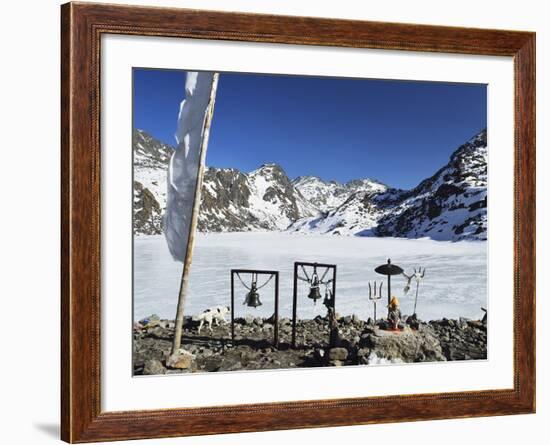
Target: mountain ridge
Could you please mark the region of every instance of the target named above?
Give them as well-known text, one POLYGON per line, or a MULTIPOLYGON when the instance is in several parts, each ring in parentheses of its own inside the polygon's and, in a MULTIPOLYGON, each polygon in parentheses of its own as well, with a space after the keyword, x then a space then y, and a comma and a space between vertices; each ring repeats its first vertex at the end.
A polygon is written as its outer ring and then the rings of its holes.
MULTIPOLYGON (((197 229, 202 232, 211 232, 273 230, 292 233, 370 236, 392 236, 412 238, 427 237, 444 240, 485 240, 487 229, 487 132, 483 130, 452 152, 447 164, 410 190, 395 189, 377 180, 366 177, 341 183, 311 175, 300 176, 291 180, 280 165, 268 162, 248 173, 232 168, 206 167, 197 229)), ((156 140, 143 130, 135 130, 133 139, 134 159, 134 234, 162 234, 162 215, 166 202, 166 169, 173 148, 156 140)))

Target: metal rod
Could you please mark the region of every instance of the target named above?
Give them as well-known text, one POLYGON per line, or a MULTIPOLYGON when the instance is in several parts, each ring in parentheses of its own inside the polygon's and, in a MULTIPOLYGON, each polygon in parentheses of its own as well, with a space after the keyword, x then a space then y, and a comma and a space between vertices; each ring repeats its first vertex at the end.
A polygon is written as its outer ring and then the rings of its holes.
POLYGON ((244 269, 232 269, 233 272, 238 273, 245 273, 261 275, 273 275, 277 273, 279 271, 273 270, 264 270, 244 269))
POLYGON ((416 287, 416 294, 415 298, 414 309, 413 314, 416 314, 417 301, 419 288, 419 280, 417 280, 416 287))
POLYGON ((279 341, 279 331, 278 327, 279 307, 279 274, 278 271, 275 275, 275 305, 274 318, 275 316, 274 323, 274 347, 278 349, 279 341))
POLYGON ((234 327, 234 275, 235 271, 231 271, 231 332, 232 346, 234 346, 235 345, 234 340, 235 336, 234 327))
MULTIPOLYGON (((336 265, 334 265, 333 270, 332 294, 332 311, 334 319, 336 320, 336 308, 335 310, 336 305, 335 301, 336 295, 336 265)), ((329 327, 329 343, 331 347, 333 346, 331 340, 332 340, 332 336, 329 327)), ((329 323, 330 325, 330 320, 329 323)))
POLYGON ((293 348, 297 347, 296 346, 296 327, 297 305, 297 285, 298 267, 298 263, 294 262, 294 273, 293 296, 293 304, 292 327, 292 336, 291 343, 293 348))
POLYGON ((388 309, 388 318, 389 316, 390 311, 391 293, 391 275, 388 275, 388 279, 387 277, 388 283, 388 295, 387 299, 388 309))

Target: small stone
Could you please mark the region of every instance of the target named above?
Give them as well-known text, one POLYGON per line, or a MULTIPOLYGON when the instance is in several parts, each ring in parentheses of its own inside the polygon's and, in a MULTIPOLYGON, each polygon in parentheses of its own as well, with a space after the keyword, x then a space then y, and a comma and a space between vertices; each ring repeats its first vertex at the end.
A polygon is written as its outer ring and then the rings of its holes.
POLYGON ((181 348, 177 353, 170 355, 167 361, 167 367, 171 368, 180 369, 191 369, 194 362, 195 356, 191 353, 181 348))
POLYGON ((344 361, 348 358, 348 353, 347 349, 338 347, 336 348, 331 348, 329 351, 329 360, 332 361, 344 361))
POLYGON ((211 356, 213 357, 208 357, 205 361, 204 359, 203 367, 206 371, 210 372, 214 372, 219 370, 222 365, 223 361, 222 357, 216 356, 211 356))
POLYGON ((280 329, 281 333, 288 334, 290 334, 292 330, 291 326, 289 325, 284 325, 280 327, 280 329))
POLYGON ((215 353, 212 350, 208 349, 203 349, 205 350, 201 351, 201 357, 202 357, 206 358, 211 356, 215 353))
POLYGON ((357 351, 357 355, 358 363, 361 364, 368 364, 369 362, 370 349, 366 348, 362 348, 357 351))
POLYGON ((160 322, 160 318, 157 314, 152 314, 152 315, 146 318, 139 321, 139 322, 143 327, 150 328, 157 326, 160 322))
POLYGON ((224 360, 222 364, 219 368, 219 371, 233 371, 237 370, 242 369, 242 364, 239 362, 241 361, 224 360))
POLYGON ((155 359, 146 360, 143 371, 143 375, 156 375, 163 374, 167 373, 165 368, 160 361, 155 359))
POLYGON ((279 321, 279 325, 282 326, 289 325, 291 324, 291 320, 288 318, 281 318, 279 321))

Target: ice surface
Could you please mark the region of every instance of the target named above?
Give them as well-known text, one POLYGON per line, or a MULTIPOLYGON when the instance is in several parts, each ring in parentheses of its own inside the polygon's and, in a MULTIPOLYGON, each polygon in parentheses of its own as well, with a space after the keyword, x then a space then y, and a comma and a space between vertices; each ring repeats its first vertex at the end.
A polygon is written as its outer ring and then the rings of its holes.
MULTIPOLYGON (((373 271, 375 267, 386 262, 388 257, 410 274, 414 267, 426 267, 426 275, 420 286, 417 313, 421 319, 456 318, 460 316, 478 319, 483 315, 480 307, 487 305, 487 243, 482 241, 449 242, 426 239, 414 239, 347 237, 320 235, 305 235, 269 232, 249 232, 245 233, 219 233, 197 234, 185 311, 189 316, 215 305, 230 305, 230 268, 268 269, 280 271, 280 316, 291 317, 292 305, 293 261, 313 261, 337 264, 337 282, 336 309, 341 315, 356 314, 364 319, 372 315, 372 304, 368 299, 367 281, 386 279, 373 271)), ((181 276, 182 264, 173 261, 162 236, 142 236, 134 240, 134 319, 138 320, 154 313, 164 318, 174 319, 181 276)), ((248 314, 267 316, 273 313, 273 282, 259 291, 263 306, 253 309, 242 305, 246 291, 236 279, 236 317, 248 314)), ((392 293, 399 297, 403 314, 411 314, 414 303, 415 284, 404 297, 405 277, 397 276, 392 279, 392 293)), ((310 318, 326 312, 320 301, 315 307, 307 297, 307 286, 304 282, 300 288, 298 314, 300 318, 310 318)), ((378 315, 383 313, 385 294, 378 304, 378 315)))

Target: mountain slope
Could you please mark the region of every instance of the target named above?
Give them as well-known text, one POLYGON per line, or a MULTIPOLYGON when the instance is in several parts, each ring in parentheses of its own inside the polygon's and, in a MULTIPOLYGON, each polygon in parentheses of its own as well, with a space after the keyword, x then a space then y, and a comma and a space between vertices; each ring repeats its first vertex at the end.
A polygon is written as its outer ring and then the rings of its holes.
MULTIPOLYGON (((415 188, 402 196, 398 203, 392 205, 392 209, 381 218, 376 229, 377 236, 397 236, 414 238, 428 236, 434 239, 450 239, 454 240, 469 239, 487 239, 487 135, 485 129, 461 146, 451 155, 449 163, 442 168, 431 177, 423 181, 415 188)), ((375 199, 383 204, 386 196, 380 195, 375 199)))
POLYGON ((293 185, 281 167, 275 164, 265 164, 258 169, 246 174, 234 169, 209 168, 205 171, 198 229, 203 232, 220 231, 279 230, 284 230, 294 221, 301 218, 311 216, 317 213, 317 209, 307 201, 293 185))
POLYGON ((345 235, 406 237, 411 238, 427 237, 440 240, 459 240, 466 239, 485 240, 487 236, 487 136, 485 129, 456 150, 451 156, 448 164, 413 189, 408 191, 387 188, 381 185, 360 188, 335 208, 324 212, 321 216, 296 221, 287 231, 291 232, 345 235))
POLYGON ((362 191, 367 192, 379 192, 387 190, 387 186, 375 180, 368 178, 353 180, 343 184, 336 181, 327 181, 315 176, 300 176, 293 181, 294 185, 306 199, 321 211, 325 212, 336 208, 349 199, 352 194, 362 191))
POLYGON ((141 184, 141 188, 134 186, 134 199, 140 199, 143 190, 148 190, 155 198, 161 209, 164 209, 166 205, 167 179, 167 168, 173 149, 174 148, 155 139, 145 132, 141 130, 134 130, 133 135, 133 144, 134 182, 141 184))
MULTIPOLYGON (((198 230, 203 232, 265 230, 284 230, 295 220, 314 215, 319 212, 294 186, 281 167, 275 164, 266 164, 247 174, 234 169, 207 168, 204 175, 198 226, 198 230)), ((173 148, 156 140, 142 130, 135 130, 133 137, 134 161, 134 234, 162 234, 162 217, 166 204, 166 185, 168 164, 173 148)))
MULTIPOLYGON (((485 129, 456 150, 446 165, 410 191, 390 188, 378 181, 366 178, 342 184, 312 176, 301 176, 292 181, 278 164, 266 164, 247 174, 234 169, 209 168, 205 170, 198 226, 198 230, 205 232, 266 230, 343 235, 407 237, 411 238, 426 237, 442 240, 485 240, 487 236, 487 137, 485 129)), ((162 216, 166 203, 166 189, 167 167, 173 148, 156 140, 141 130, 134 131, 134 234, 162 234, 162 216)))

